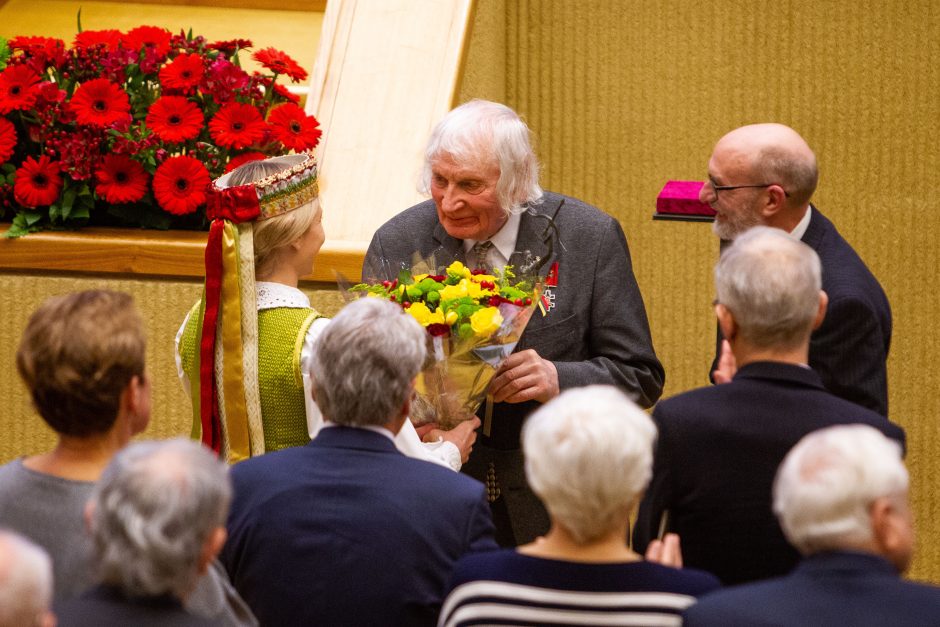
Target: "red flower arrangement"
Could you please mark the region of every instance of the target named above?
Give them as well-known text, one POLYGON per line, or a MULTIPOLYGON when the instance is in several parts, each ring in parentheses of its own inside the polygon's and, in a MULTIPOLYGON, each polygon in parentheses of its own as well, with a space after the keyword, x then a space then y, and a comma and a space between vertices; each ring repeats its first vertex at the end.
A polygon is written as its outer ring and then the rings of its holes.
POLYGON ((156 228, 206 228, 204 207, 210 180, 245 162, 292 151, 309 151, 317 145, 321 134, 316 119, 297 106, 297 97, 276 80, 281 74, 296 82, 306 79, 308 73, 288 55, 269 47, 254 54, 266 71, 249 73, 241 68, 239 53, 252 47, 251 40, 239 39, 212 43, 191 34, 174 35, 160 27, 140 26, 129 31, 105 30, 79 32, 70 48, 62 40, 45 37, 16 37, 7 42, 0 37, 0 217, 14 221, 6 236, 14 237, 45 228, 77 227, 86 224, 129 225, 156 228))

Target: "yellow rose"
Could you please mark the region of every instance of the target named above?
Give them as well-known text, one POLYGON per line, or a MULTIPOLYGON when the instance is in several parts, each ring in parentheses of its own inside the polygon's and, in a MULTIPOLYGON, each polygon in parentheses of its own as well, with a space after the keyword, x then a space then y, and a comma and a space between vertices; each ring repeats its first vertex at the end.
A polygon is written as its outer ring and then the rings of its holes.
POLYGON ((503 321, 503 319, 497 307, 487 307, 474 312, 471 316, 470 321, 471 327, 477 337, 483 338, 488 337, 498 330, 503 321))
POLYGON ((429 324, 445 324, 445 318, 443 310, 438 306, 435 311, 429 316, 429 324))
POLYGON ((465 267, 464 264, 459 261, 455 260, 446 270, 447 274, 451 274, 457 276, 464 277, 466 278, 471 276, 470 270, 465 267))
POLYGON ((431 322, 432 313, 424 303, 416 302, 411 305, 406 311, 413 317, 423 326, 428 326, 431 322))
POLYGON ((446 313, 445 319, 445 323, 450 326, 452 326, 456 323, 459 318, 458 313, 454 311, 450 311, 446 313))
POLYGON ((440 292, 441 299, 446 301, 467 296, 468 292, 467 286, 468 282, 466 279, 462 279, 457 285, 445 286, 440 292))

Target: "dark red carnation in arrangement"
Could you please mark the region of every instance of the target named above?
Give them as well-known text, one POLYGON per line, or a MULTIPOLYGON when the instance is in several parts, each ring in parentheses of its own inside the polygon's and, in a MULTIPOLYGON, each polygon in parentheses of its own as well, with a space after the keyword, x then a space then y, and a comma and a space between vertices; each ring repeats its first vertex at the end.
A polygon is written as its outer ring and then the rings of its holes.
POLYGON ((19 204, 28 207, 46 206, 55 202, 59 195, 63 184, 58 163, 52 162, 48 156, 42 155, 37 162, 33 157, 27 158, 16 172, 14 187, 14 197, 19 204))
POLYGON ((97 183, 96 192, 99 197, 112 204, 131 203, 140 200, 147 191, 149 176, 141 164, 127 156, 111 154, 105 156, 101 164, 95 173, 97 183))
POLYGON ((252 41, 247 39, 234 39, 232 40, 227 40, 219 41, 208 44, 207 48, 217 50, 230 57, 235 54, 241 49, 251 48, 253 45, 252 41))
POLYGON ((5 114, 15 110, 23 110, 28 109, 34 105, 38 96, 37 90, 33 88, 40 81, 40 76, 36 71, 25 65, 11 65, 0 73, 0 114, 5 114))
POLYGON ((267 127, 257 109, 251 105, 233 102, 225 105, 219 110, 209 123, 209 131, 213 140, 221 146, 232 149, 242 149, 261 141, 265 135, 267 127))
POLYGON ((7 118, 0 117, 0 164, 7 162, 14 152, 17 140, 17 134, 14 126, 7 118))
POLYGON ((101 45, 108 50, 116 50, 120 45, 122 34, 119 30, 111 29, 93 30, 83 31, 77 34, 73 43, 74 47, 87 49, 101 45))
POLYGON ((180 90, 186 93, 194 91, 198 86, 203 77, 204 71, 203 58, 197 54, 182 54, 159 70, 159 80, 163 89, 180 90))
POLYGON ((150 108, 146 117, 146 124, 160 140, 172 143, 183 142, 195 138, 202 128, 204 120, 202 112, 196 104, 181 96, 161 96, 150 108))
POLYGON ((249 85, 251 80, 246 72, 225 59, 216 59, 209 67, 201 86, 202 90, 211 94, 214 100, 219 104, 223 104, 231 100, 236 92, 243 89, 249 85))
POLYGON ((124 38, 122 46, 139 53, 144 46, 149 46, 155 49, 158 54, 165 57, 169 51, 170 45, 171 34, 167 29, 151 26, 139 26, 129 31, 124 38))
POLYGON ((253 161, 266 159, 269 155, 255 151, 243 153, 232 158, 226 166, 224 172, 227 173, 244 164, 253 161))
POLYGON ((276 74, 285 74, 296 82, 302 81, 306 79, 309 74, 299 64, 286 54, 270 47, 259 50, 252 55, 252 58, 260 63, 267 69, 276 74))
POLYGON ((162 208, 171 214, 182 215, 192 213, 205 201, 207 188, 210 182, 210 175, 205 166, 197 159, 187 156, 176 156, 168 159, 157 168, 153 180, 153 189, 155 197, 162 208))
POLYGON ((73 95, 70 106, 76 117, 77 123, 103 128, 127 119, 130 111, 130 104, 128 94, 117 85, 106 79, 95 79, 84 83, 77 89, 73 95))
POLYGON ((273 132, 274 137, 286 147, 291 150, 302 151, 314 148, 318 143, 322 133, 318 128, 319 124, 315 117, 306 115, 302 109, 293 103, 287 103, 276 107, 271 111, 268 120, 273 132))
POLYGON ((19 50, 24 52, 27 59, 26 63, 33 69, 40 73, 48 67, 60 68, 66 60, 65 44, 61 39, 37 36, 19 36, 9 40, 8 45, 11 50, 19 50))

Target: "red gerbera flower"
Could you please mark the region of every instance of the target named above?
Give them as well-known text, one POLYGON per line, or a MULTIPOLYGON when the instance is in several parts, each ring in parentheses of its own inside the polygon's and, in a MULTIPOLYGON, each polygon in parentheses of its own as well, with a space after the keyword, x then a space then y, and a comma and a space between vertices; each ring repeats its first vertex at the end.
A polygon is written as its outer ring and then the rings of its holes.
POLYGON ((34 87, 40 80, 40 75, 26 65, 11 65, 0 73, 0 114, 5 114, 15 110, 25 110, 33 106, 38 96, 38 92, 34 87))
POLYGON ((187 93, 194 90, 202 79, 204 71, 203 60, 199 54, 181 54, 159 71, 159 80, 163 89, 177 89, 187 93))
POLYGON ((263 139, 267 128, 259 112, 252 105, 232 102, 223 106, 216 114, 209 123, 209 132, 214 141, 221 146, 232 149, 243 149, 263 139))
POLYGON ((215 42, 208 44, 207 48, 217 50, 228 56, 234 55, 239 50, 253 47, 252 41, 247 39, 235 39, 231 40, 226 40, 215 42))
POLYGON ((210 182, 210 175, 205 166, 197 159, 187 156, 176 156, 168 159, 156 169, 153 180, 153 189, 155 197, 162 208, 168 212, 177 215, 185 215, 193 212, 205 201, 207 188, 210 182))
POLYGON ((204 122, 203 114, 199 107, 182 96, 161 96, 150 108, 146 117, 146 124, 161 141, 168 142, 182 142, 194 138, 199 134, 204 122))
POLYGON ((42 155, 37 162, 33 157, 27 158, 16 172, 14 187, 14 195, 17 202, 26 207, 46 206, 52 204, 59 196, 62 186, 59 164, 51 161, 48 156, 42 155))
POLYGON ((283 85, 277 83, 273 83, 273 88, 276 94, 283 99, 296 104, 300 104, 300 96, 292 92, 283 85))
POLYGON ((105 156, 99 167, 95 173, 97 181, 96 191, 99 197, 110 203, 115 204, 136 202, 142 198, 146 192, 149 178, 148 174, 140 163, 124 155, 110 154, 105 156))
POLYGON ((266 154, 256 151, 248 152, 233 157, 226 166, 224 172, 227 173, 244 164, 253 161, 262 160, 267 158, 266 154))
POLYGON ((73 43, 74 47, 79 48, 91 48, 100 45, 109 50, 114 50, 119 47, 122 34, 119 30, 111 29, 93 30, 83 31, 77 34, 73 43))
POLYGON ((271 111, 268 121, 272 129, 274 137, 290 150, 302 151, 314 148, 318 143, 322 133, 318 128, 319 124, 315 117, 306 115, 302 109, 295 104, 287 103, 276 107, 271 111))
POLYGON ((17 141, 17 134, 14 126, 7 118, 0 117, 0 164, 4 163, 13 155, 17 141))
POLYGON ((101 78, 85 82, 74 92, 70 106, 76 117, 76 121, 80 124, 98 127, 106 127, 129 118, 130 105, 127 93, 117 85, 105 79, 101 78))
POLYGON ((36 71, 40 73, 48 67, 59 68, 66 61, 65 45, 61 39, 37 36, 18 36, 9 40, 8 45, 11 50, 20 50, 26 53, 26 63, 36 71))
POLYGON ((169 52, 171 34, 167 29, 151 26, 139 26, 129 31, 123 41, 123 46, 139 53, 144 46, 152 46, 160 55, 164 56, 169 52))
POLYGON ((252 58, 260 63, 269 70, 277 74, 285 74, 290 77, 293 81, 297 82, 305 80, 309 74, 299 64, 286 54, 271 47, 259 50, 252 55, 252 58))

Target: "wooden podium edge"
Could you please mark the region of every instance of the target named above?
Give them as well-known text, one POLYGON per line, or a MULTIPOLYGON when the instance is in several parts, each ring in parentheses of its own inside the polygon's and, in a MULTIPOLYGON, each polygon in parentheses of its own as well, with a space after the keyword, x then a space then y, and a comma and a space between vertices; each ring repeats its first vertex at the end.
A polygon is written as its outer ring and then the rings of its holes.
MULTIPOLYGON (((0 270, 43 271, 56 271, 97 274, 149 275, 157 277, 200 278, 204 277, 204 255, 207 233, 192 231, 155 231, 92 227, 77 231, 39 232, 15 239, 0 238, 0 270)), ((337 273, 352 281, 358 281, 368 242, 328 241, 320 249, 312 274, 302 278, 306 281, 335 282, 337 273)), ((0 228, 0 234, 9 228, 5 225, 0 228)))

